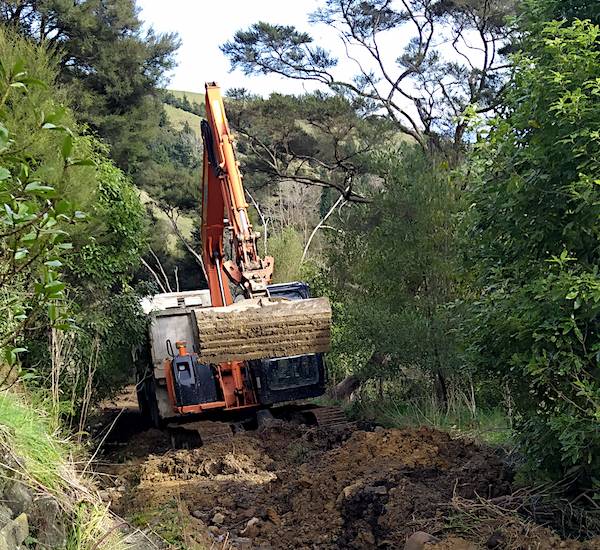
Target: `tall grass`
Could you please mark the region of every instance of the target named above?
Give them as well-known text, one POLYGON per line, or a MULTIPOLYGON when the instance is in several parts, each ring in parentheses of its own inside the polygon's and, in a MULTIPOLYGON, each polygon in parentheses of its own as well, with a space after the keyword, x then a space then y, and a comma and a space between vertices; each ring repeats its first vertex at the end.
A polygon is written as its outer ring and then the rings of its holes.
POLYGON ((78 473, 72 458, 77 448, 73 443, 61 435, 58 418, 51 399, 45 401, 38 395, 13 390, 0 392, 0 446, 3 451, 0 461, 0 477, 18 479, 36 493, 44 493, 53 497, 62 510, 68 526, 66 550, 92 550, 103 548, 118 550, 125 547, 118 521, 96 495, 89 479, 85 479, 78 473))
MULTIPOLYGON (((11 391, 5 391, 0 394, 0 440, 2 444, 20 467, 21 473, 27 476, 27 482, 31 485, 46 489, 54 493, 65 489, 67 485, 63 470, 63 466, 67 460, 71 447, 67 440, 60 437, 57 427, 57 420, 42 407, 34 405, 26 400, 24 396, 11 391)), ((4 464, 5 468, 12 466, 4 464)))
POLYGON ((510 445, 512 441, 512 432, 509 420, 506 414, 500 407, 487 409, 471 409, 465 405, 455 404, 450 407, 441 407, 433 397, 408 400, 395 399, 375 400, 363 400, 352 403, 348 411, 354 418, 366 418, 374 420, 386 427, 395 428, 404 428, 426 426, 449 432, 455 436, 466 437, 494 445, 510 445))

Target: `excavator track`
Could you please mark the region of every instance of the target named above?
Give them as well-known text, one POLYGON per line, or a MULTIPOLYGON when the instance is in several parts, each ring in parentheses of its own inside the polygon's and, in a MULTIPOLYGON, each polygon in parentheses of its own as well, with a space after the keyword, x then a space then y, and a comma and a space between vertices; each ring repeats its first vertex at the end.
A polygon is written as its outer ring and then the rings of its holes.
MULTIPOLYGON (((187 423, 172 423, 167 425, 167 430, 171 438, 171 444, 173 448, 182 449, 197 447, 215 441, 230 438, 236 433, 245 430, 241 422, 226 422, 207 420, 201 420, 187 423)), ((278 418, 293 423, 299 422, 328 429, 340 429, 352 427, 355 423, 348 420, 346 415, 340 407, 332 406, 311 406, 307 408, 295 408, 291 411, 284 407, 280 409, 266 409, 260 412, 267 413, 270 418, 278 418)), ((258 419, 258 427, 265 420, 258 419)))
POLYGON ((334 428, 340 428, 352 426, 353 423, 347 419, 346 415, 340 407, 332 406, 320 406, 306 411, 306 414, 312 415, 319 427, 334 428))

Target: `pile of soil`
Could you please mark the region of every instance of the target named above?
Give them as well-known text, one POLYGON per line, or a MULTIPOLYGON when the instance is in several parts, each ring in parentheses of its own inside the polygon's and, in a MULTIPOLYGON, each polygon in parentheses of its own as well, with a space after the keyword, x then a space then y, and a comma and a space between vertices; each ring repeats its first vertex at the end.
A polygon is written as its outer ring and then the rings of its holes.
MULTIPOLYGON (((121 488, 110 493, 113 509, 126 517, 149 510, 159 510, 175 499, 188 516, 187 531, 200 547, 210 539, 226 548, 297 549, 341 549, 402 548, 413 533, 424 530, 442 540, 425 548, 595 548, 594 543, 565 542, 548 530, 513 518, 509 521, 503 515, 482 528, 476 527, 477 513, 460 516, 453 505, 456 501, 476 503, 510 494, 512 477, 497 451, 462 440, 453 440, 448 434, 427 428, 402 430, 377 428, 367 431, 351 427, 329 429, 300 426, 275 420, 262 430, 242 433, 188 450, 166 450, 159 437, 161 432, 151 430, 133 435, 128 444, 113 447, 104 458, 103 471, 114 476, 121 488)), ((188 541, 184 548, 195 547, 188 541)))

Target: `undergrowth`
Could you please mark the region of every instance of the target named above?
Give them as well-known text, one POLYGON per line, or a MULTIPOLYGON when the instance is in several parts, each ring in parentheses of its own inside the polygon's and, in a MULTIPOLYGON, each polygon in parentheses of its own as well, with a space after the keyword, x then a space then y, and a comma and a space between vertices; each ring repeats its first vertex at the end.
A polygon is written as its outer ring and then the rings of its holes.
POLYGON ((56 501, 62 511, 67 531, 65 550, 91 550, 99 548, 107 548, 118 550, 126 548, 121 534, 115 527, 115 520, 93 491, 91 481, 78 472, 74 461, 75 445, 60 433, 58 418, 50 413, 45 401, 35 394, 27 394, 13 390, 0 393, 0 444, 4 452, 0 464, 0 477, 18 479, 35 493, 49 495, 56 501))
POLYGON ((42 407, 26 402, 24 397, 12 392, 2 392, 0 396, 0 436, 2 443, 13 457, 32 485, 45 488, 51 492, 56 493, 66 489, 68 484, 61 470, 68 458, 71 447, 68 441, 61 437, 57 429, 55 420, 42 407))
POLYGON ((466 407, 454 406, 448 409, 441 407, 432 400, 423 399, 418 401, 412 400, 360 400, 350 403, 347 407, 347 412, 352 418, 373 420, 386 427, 393 428, 403 428, 427 426, 440 430, 449 432, 454 436, 465 437, 492 445, 505 446, 511 446, 513 442, 512 432, 509 420, 503 410, 499 408, 491 409, 477 409, 473 411, 466 407))

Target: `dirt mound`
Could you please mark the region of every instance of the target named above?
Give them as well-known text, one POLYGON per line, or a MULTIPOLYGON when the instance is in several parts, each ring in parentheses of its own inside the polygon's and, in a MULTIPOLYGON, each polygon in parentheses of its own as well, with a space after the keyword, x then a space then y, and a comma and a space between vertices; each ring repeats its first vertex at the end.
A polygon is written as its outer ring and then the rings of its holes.
POLYGON ((256 483, 266 483, 273 480, 276 476, 270 471, 274 468, 274 462, 269 456, 265 454, 260 444, 256 439, 239 436, 233 446, 228 438, 225 442, 212 443, 197 449, 182 451, 171 451, 159 456, 150 456, 142 467, 140 480, 140 484, 153 483, 163 481, 187 481, 197 478, 209 478, 219 480, 246 480, 256 483), (240 448, 239 452, 236 447, 240 448))
MULTIPOLYGON (((505 533, 501 517, 480 528, 472 528, 468 515, 459 515, 454 505, 459 498, 464 503, 496 498, 511 492, 511 475, 500 457, 491 449, 450 438, 447 434, 430 429, 384 430, 365 431, 354 428, 331 429, 311 428, 275 421, 265 428, 211 442, 198 449, 154 452, 138 460, 139 453, 120 453, 128 465, 116 469, 128 488, 112 503, 117 512, 146 518, 153 509, 156 522, 165 522, 165 511, 176 506, 179 515, 185 514, 186 536, 178 548, 201 548, 208 538, 225 548, 298 549, 338 549, 403 548, 408 537, 417 531, 432 533, 440 539, 439 548, 480 548, 496 538, 507 543, 496 548, 594 548, 574 542, 567 543, 543 528, 520 528, 518 517, 505 533)), ((134 435, 131 443, 143 448, 156 439, 156 432, 134 435)))
POLYGON ((466 497, 479 493, 484 494, 501 494, 509 489, 509 478, 500 459, 490 452, 469 444, 451 440, 447 434, 427 429, 416 430, 379 430, 372 432, 357 431, 339 447, 316 456, 302 464, 298 471, 300 475, 276 488, 281 495, 279 511, 291 537, 299 537, 298 544, 309 547, 316 541, 321 547, 348 548, 396 547, 404 542, 407 536, 417 530, 431 530, 438 533, 444 527, 445 507, 456 490, 466 497))

